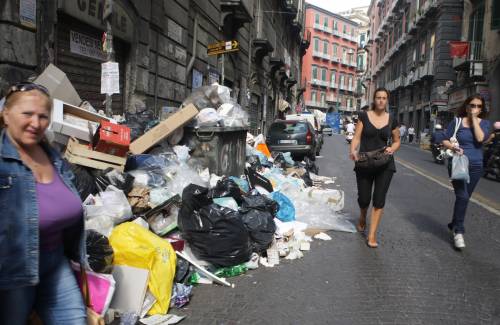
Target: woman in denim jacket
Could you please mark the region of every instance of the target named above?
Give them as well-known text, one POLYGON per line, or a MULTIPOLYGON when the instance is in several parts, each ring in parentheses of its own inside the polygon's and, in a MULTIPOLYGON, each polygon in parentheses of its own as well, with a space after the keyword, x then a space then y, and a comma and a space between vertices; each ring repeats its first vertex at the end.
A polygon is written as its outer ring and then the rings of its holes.
POLYGON ((4 126, 0 135, 0 324, 25 324, 32 310, 36 311, 44 324, 86 324, 86 309, 75 277, 69 263, 69 258, 84 263, 85 255, 85 245, 82 204, 77 192, 72 183, 73 175, 55 150, 48 146, 44 138, 44 134, 50 122, 51 101, 48 91, 42 86, 32 83, 21 83, 11 87, 6 96, 2 117, 4 126))

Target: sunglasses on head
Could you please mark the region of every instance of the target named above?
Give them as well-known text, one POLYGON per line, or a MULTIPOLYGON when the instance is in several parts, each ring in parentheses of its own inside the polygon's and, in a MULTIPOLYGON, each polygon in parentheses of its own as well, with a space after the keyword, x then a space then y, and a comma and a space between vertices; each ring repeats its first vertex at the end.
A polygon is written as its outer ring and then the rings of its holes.
POLYGON ((41 85, 35 83, 29 82, 20 82, 10 87, 5 97, 5 99, 9 99, 7 98, 14 93, 34 90, 38 90, 45 94, 46 96, 51 97, 47 88, 41 85))
POLYGON ((473 108, 477 108, 481 109, 483 107, 482 104, 468 104, 467 107, 471 109, 473 108))

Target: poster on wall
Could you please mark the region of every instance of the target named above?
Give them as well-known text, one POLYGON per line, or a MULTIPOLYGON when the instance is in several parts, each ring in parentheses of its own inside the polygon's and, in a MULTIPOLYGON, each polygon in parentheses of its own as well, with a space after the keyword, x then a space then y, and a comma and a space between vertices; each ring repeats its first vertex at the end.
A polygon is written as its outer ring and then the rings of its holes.
POLYGON ((19 5, 19 11, 20 23, 24 26, 28 27, 29 28, 36 29, 36 0, 20 0, 19 5))
POLYGON ((193 69, 192 76, 192 88, 193 90, 198 88, 202 86, 203 82, 203 74, 199 71, 195 69, 193 69))
POLYGON ((119 66, 117 62, 105 62, 100 66, 102 66, 101 81, 101 94, 120 94, 119 85, 119 66))

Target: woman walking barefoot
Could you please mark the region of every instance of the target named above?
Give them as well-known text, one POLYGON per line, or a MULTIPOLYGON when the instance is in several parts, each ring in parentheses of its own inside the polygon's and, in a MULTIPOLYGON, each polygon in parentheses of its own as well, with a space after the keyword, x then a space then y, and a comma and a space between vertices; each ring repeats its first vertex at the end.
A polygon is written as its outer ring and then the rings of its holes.
POLYGON ((400 147, 400 134, 397 121, 391 117, 387 110, 389 93, 385 88, 380 88, 375 91, 372 106, 370 110, 360 114, 354 137, 351 144, 350 151, 350 158, 357 163, 360 157, 360 153, 366 153, 382 149, 386 155, 389 155, 387 163, 382 166, 376 167, 364 168, 356 164, 355 170, 358 190, 358 202, 360 209, 360 217, 357 227, 357 231, 364 232, 366 227, 366 218, 369 205, 373 198, 373 205, 367 241, 367 245, 372 248, 379 247, 376 239, 377 229, 384 209, 386 196, 393 174, 396 170, 393 155, 400 147), (388 145, 390 139, 392 141, 391 145, 388 145))

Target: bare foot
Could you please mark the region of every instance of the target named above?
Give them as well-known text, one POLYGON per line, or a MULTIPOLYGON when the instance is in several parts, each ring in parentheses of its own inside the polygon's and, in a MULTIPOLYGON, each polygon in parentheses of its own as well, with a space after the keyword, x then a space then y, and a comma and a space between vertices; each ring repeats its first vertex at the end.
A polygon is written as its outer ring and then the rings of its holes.
POLYGON ((375 239, 371 239, 369 238, 366 243, 367 243, 367 246, 371 248, 377 248, 378 246, 378 244, 375 239))
POLYGON ((360 232, 364 232, 366 228, 366 220, 360 219, 357 225, 356 226, 357 231, 360 232))

